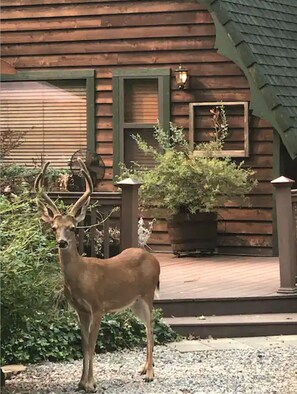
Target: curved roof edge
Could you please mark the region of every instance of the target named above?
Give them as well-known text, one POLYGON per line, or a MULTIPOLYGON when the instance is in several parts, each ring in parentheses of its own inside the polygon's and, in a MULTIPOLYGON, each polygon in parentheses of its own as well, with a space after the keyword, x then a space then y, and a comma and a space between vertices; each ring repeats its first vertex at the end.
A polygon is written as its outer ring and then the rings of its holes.
MULTIPOLYGON (((258 52, 253 51, 254 46, 247 40, 247 36, 240 31, 239 23, 229 10, 230 6, 243 7, 254 2, 251 0, 240 0, 238 3, 232 0, 198 0, 199 3, 205 5, 208 9, 212 16, 216 27, 216 47, 220 53, 231 60, 239 66, 247 78, 251 92, 251 100, 250 107, 254 115, 265 119, 277 130, 288 152, 293 159, 297 158, 297 102, 289 105, 280 99, 279 88, 289 96, 290 94, 290 89, 294 89, 293 100, 297 95, 297 87, 279 86, 279 81, 275 78, 276 83, 272 84, 263 69, 263 62, 258 52)), ((261 47, 261 39, 268 39, 263 35, 256 35, 260 48, 265 49, 266 42, 261 47)), ((250 18, 249 16, 239 12, 240 17, 250 18)), ((296 23, 296 32, 297 30, 297 21, 296 23)))

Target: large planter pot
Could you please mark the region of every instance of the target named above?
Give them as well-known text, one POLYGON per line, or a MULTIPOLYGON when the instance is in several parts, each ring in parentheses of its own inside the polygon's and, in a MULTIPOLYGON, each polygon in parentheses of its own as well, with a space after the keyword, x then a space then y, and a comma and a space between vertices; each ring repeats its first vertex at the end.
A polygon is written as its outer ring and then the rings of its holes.
POLYGON ((170 240, 174 254, 178 255, 187 254, 196 254, 213 253, 217 245, 217 214, 212 212, 210 213, 198 213, 194 214, 184 213, 180 213, 175 215, 167 221, 168 227, 168 231, 170 240))

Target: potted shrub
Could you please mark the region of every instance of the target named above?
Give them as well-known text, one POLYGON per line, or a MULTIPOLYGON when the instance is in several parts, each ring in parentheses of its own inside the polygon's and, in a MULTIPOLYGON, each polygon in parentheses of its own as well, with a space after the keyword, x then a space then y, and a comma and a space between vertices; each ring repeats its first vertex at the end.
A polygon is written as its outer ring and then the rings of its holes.
POLYGON ((192 252, 212 252, 216 249, 217 227, 217 208, 227 200, 236 197, 240 200, 246 199, 245 195, 252 189, 256 182, 252 177, 253 171, 243 168, 243 163, 236 164, 230 157, 219 157, 227 134, 227 122, 221 126, 220 134, 216 129, 214 141, 198 144, 193 152, 185 137, 182 129, 170 123, 170 133, 165 132, 160 126, 155 127, 154 136, 160 148, 156 149, 149 145, 138 135, 132 136, 141 151, 148 155, 152 155, 156 165, 152 168, 146 168, 135 163, 129 168, 123 165, 121 178, 128 177, 136 178, 143 183, 140 189, 140 204, 146 208, 166 208, 169 215, 167 222, 169 235, 174 253, 178 254, 192 252))

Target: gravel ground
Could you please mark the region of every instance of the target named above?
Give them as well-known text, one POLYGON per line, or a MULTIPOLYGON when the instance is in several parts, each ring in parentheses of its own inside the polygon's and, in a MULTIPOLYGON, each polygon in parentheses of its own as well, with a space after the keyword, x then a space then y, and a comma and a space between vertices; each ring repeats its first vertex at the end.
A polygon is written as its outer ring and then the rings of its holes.
MULTIPOLYGON (((196 393, 211 394, 232 393, 255 394, 297 394, 297 347, 291 346, 276 347, 265 349, 231 350, 216 350, 182 353, 165 346, 155 346, 155 381, 151 383, 145 383, 137 371, 144 362, 145 350, 124 351, 104 354, 96 356, 95 369, 95 377, 98 383, 98 393, 153 394, 175 394, 179 393, 188 394, 196 393)), ((6 386, 2 393, 26 393, 30 394, 45 393, 78 393, 77 386, 80 377, 82 365, 81 360, 73 362, 63 363, 47 363, 29 366, 27 371, 7 381, 6 386)))

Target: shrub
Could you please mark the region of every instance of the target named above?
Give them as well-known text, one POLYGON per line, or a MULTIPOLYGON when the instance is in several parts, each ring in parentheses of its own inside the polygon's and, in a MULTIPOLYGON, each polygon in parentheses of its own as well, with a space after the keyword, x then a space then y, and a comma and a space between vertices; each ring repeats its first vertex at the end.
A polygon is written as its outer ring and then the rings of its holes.
MULTIPOLYGON (((1 363, 36 362, 43 360, 50 360, 54 361, 74 359, 81 356, 81 337, 74 312, 68 308, 62 292, 63 282, 56 256, 55 243, 52 233, 41 226, 33 199, 26 192, 20 195, 11 195, 10 198, 0 195, 0 212, 2 219, 0 223, 1 279, 1 342, 2 348, 1 363)), ((112 350, 142 345, 144 341, 144 326, 129 312, 107 315, 103 319, 97 346, 97 351, 112 350)), ((176 334, 160 320, 159 311, 156 315, 156 343, 162 343, 175 339, 176 334)))
MULTIPOLYGON (((29 363, 41 362, 46 360, 53 361, 64 361, 82 358, 81 343, 81 336, 76 317, 72 310, 66 309, 50 315, 43 312, 36 312, 35 316, 24 317, 25 325, 21 327, 9 327, 6 331, 6 336, 2 340, 1 364, 21 363, 29 363)), ((103 317, 98 337, 96 348, 97 353, 141 346, 143 346, 146 342, 145 326, 129 311, 119 313, 108 314, 103 317)), ((161 320, 161 312, 154 310, 155 324, 155 344, 163 344, 172 341, 178 338, 177 334, 161 320)))
POLYGON ((243 168, 243 163, 238 164, 229 157, 219 157, 223 147, 223 143, 226 136, 226 129, 217 140, 197 145, 193 152, 184 136, 182 129, 170 123, 170 132, 164 131, 159 125, 155 128, 154 136, 159 145, 157 149, 147 143, 138 135, 132 135, 139 149, 146 154, 153 156, 156 165, 152 168, 146 168, 135 163, 129 168, 122 166, 121 179, 128 177, 136 178, 142 182, 140 189, 140 204, 144 207, 150 207, 167 208, 171 214, 182 212, 188 212, 192 213, 213 211, 224 202, 229 199, 236 197, 241 201, 245 199, 245 195, 254 187, 256 183, 252 176, 254 172, 248 169, 243 168))
POLYGON ((56 296, 61 288, 62 280, 56 261, 55 242, 51 234, 47 231, 43 231, 37 215, 35 204, 26 192, 19 196, 15 195, 10 198, 0 195, 0 213, 2 217, 0 225, 1 263, 1 287, 2 335, 6 338, 5 332, 10 327, 26 327, 26 318, 32 317, 38 312, 47 312, 52 309, 56 296))
MULTIPOLYGON (((33 168, 22 165, 13 164, 9 164, 1 163, 0 168, 1 177, 0 188, 1 192, 5 192, 8 190, 14 193, 21 193, 25 190, 29 189, 33 189, 34 180, 38 173, 39 173, 40 169, 36 167, 33 168)), ((48 184, 48 190, 66 190, 68 175, 69 177, 69 170, 65 169, 60 169, 51 167, 48 171, 48 175, 46 181, 48 184)))
POLYGON ((69 360, 79 358, 81 354, 80 332, 76 322, 75 316, 69 311, 64 311, 60 310, 55 315, 49 310, 49 314, 44 312, 36 311, 34 316, 24 314, 23 319, 24 325, 6 327, 5 334, 2 338, 1 364, 36 362, 47 360, 52 361, 69 360))

